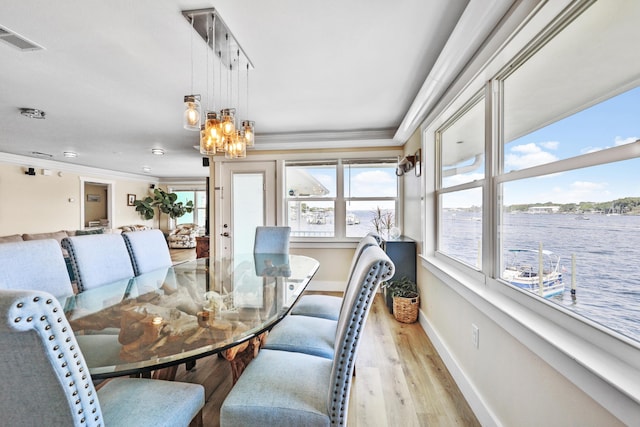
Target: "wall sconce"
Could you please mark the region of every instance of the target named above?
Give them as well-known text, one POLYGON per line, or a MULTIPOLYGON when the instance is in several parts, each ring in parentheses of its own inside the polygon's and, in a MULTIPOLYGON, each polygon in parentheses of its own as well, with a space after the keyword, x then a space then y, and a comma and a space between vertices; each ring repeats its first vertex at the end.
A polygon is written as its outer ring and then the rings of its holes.
POLYGON ((414 155, 408 155, 399 160, 398 165, 396 169, 396 176, 402 176, 413 169, 417 177, 421 176, 421 149, 418 149, 414 155))
POLYGON ((396 169, 396 175, 398 176, 402 176, 406 173, 412 170, 415 166, 415 156, 413 155, 409 155, 404 157, 398 162, 398 165, 396 169))

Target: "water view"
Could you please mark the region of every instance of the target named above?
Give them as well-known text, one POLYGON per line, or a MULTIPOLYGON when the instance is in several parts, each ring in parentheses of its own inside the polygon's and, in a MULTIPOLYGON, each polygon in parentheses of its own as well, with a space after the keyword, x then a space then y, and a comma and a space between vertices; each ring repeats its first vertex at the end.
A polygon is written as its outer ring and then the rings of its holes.
MULTIPOLYGON (((595 214, 538 214, 516 213, 504 215, 501 229, 504 253, 504 260, 508 259, 507 249, 538 249, 541 241, 545 250, 549 250, 559 256, 565 291, 547 299, 640 342, 640 275, 635 270, 640 252, 640 216, 635 215, 595 214), (575 275, 576 293, 573 299, 570 290, 573 275, 575 275), (576 255, 576 269, 572 271, 571 255, 576 255)), ((449 247, 450 253, 460 254, 459 258, 475 267, 478 259, 479 238, 482 226, 478 213, 462 211, 445 213, 447 242, 456 242, 455 247, 449 247)))
MULTIPOLYGON (((290 218, 288 223, 292 228, 292 235, 302 237, 332 237, 334 234, 334 219, 333 210, 326 210, 322 211, 316 211, 303 214, 297 219, 295 215, 290 218)), ((346 233, 346 237, 363 237, 369 232, 375 232, 374 218, 377 214, 372 210, 349 210, 346 217, 347 224, 346 233)), ((384 226, 382 229, 381 234, 385 234, 384 226)))

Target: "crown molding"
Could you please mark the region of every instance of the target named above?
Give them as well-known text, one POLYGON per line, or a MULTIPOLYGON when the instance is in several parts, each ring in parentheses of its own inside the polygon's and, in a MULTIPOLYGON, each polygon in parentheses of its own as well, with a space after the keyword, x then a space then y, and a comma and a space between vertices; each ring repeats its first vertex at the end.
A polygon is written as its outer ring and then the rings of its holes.
POLYGON ((109 170, 57 161, 53 160, 31 157, 0 152, 0 162, 10 164, 20 165, 26 168, 30 167, 42 169, 52 169, 64 172, 77 174, 82 176, 87 175, 98 176, 111 179, 122 179, 134 181, 153 182, 158 182, 159 178, 155 176, 134 174, 109 170))
POLYGON ((256 138, 255 147, 261 150, 288 150, 304 148, 305 149, 318 149, 331 148, 335 149, 344 148, 377 147, 388 146, 397 146, 402 144, 393 140, 395 129, 389 127, 388 129, 344 131, 314 132, 303 132, 271 134, 267 133, 256 134, 256 138), (292 144, 305 144, 304 147, 292 147, 292 144))

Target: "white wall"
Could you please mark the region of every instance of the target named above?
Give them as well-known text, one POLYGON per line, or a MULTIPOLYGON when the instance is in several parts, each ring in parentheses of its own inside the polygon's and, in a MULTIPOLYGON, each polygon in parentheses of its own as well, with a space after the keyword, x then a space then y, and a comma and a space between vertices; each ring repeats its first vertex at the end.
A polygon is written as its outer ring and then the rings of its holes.
MULTIPOLYGON (((19 163, 20 159, 15 156, 2 155, 9 161, 0 160, 0 236, 15 234, 49 232, 64 230, 74 230, 84 228, 81 219, 81 177, 92 177, 98 179, 108 179, 114 182, 114 215, 112 227, 116 228, 123 225, 136 224, 146 224, 151 225, 151 221, 146 222, 135 212, 134 207, 127 206, 127 194, 136 194, 138 198, 147 192, 152 181, 130 176, 112 175, 107 171, 98 171, 88 168, 72 170, 61 163, 47 162, 41 167, 36 167, 36 176, 24 175, 25 167, 19 163), (42 175, 43 167, 50 171, 51 175, 42 175)), ((23 164, 33 164, 33 158, 29 160, 23 164)))

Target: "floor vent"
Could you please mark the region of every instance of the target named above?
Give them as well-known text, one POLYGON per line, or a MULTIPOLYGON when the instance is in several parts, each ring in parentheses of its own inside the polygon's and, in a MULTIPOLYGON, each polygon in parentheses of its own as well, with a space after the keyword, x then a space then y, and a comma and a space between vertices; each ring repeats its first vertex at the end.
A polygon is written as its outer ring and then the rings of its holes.
POLYGON ((1 40, 18 49, 24 51, 30 51, 41 50, 44 48, 36 44, 1 26, 0 27, 0 40, 1 40))

